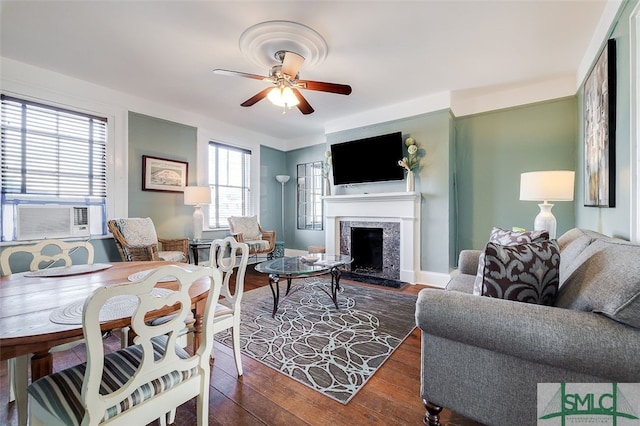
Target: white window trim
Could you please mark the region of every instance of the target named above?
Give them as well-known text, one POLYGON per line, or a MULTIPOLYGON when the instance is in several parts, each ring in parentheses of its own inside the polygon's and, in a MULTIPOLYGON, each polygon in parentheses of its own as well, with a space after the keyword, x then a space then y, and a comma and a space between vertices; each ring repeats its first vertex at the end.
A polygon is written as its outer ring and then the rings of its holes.
POLYGON ((631 240, 637 243, 640 242, 640 3, 635 7, 630 16, 630 78, 631 103, 630 108, 631 115, 630 120, 630 157, 631 179, 630 204, 631 212, 631 240))
MULTIPOLYGON (((259 213, 260 209, 258 204, 259 196, 259 185, 260 173, 255 173, 254 170, 259 170, 259 147, 250 147, 235 143, 230 143, 215 137, 210 137, 198 144, 197 163, 200 170, 204 170, 204 178, 200 172, 197 179, 198 185, 209 186, 209 147, 212 142, 230 147, 249 151, 250 155, 249 169, 250 177, 249 185, 250 191, 250 208, 246 215, 249 216, 256 215, 260 220, 259 213)), ((216 228, 210 227, 206 219, 203 231, 229 231, 229 226, 222 225, 216 228)), ((203 213, 206 218, 212 205, 203 206, 203 213)))
MULTIPOLYGON (((87 114, 104 117, 107 119, 107 146, 106 150, 107 160, 107 218, 120 217, 126 217, 128 210, 128 149, 127 144, 128 116, 126 111, 118 117, 113 111, 106 111, 86 105, 80 105, 76 99, 64 99, 60 96, 56 96, 57 100, 53 100, 48 96, 37 96, 2 88, 2 93, 12 97, 43 104, 53 107, 71 110, 87 114), (116 126, 116 121, 120 121, 121 125, 116 126)), ((107 229, 106 235, 92 235, 91 239, 113 238, 107 229)), ((0 246, 15 244, 15 242, 0 242, 0 246)))

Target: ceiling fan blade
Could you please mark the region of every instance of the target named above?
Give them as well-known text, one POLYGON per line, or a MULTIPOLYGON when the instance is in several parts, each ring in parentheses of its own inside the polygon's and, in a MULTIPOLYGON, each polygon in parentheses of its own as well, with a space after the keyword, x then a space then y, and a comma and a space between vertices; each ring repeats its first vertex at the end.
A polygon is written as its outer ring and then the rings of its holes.
POLYGON ((214 69, 213 72, 215 74, 229 76, 233 76, 242 77, 260 80, 265 80, 270 81, 270 77, 267 77, 255 74, 243 73, 244 72, 233 71, 221 69, 214 69))
POLYGON ((308 102, 303 96, 300 92, 300 91, 295 88, 292 88, 292 90, 299 102, 297 106, 300 111, 305 115, 306 115, 310 114, 314 112, 314 110, 308 102))
POLYGON ((290 76, 292 80, 298 73, 305 59, 301 56, 295 53, 287 51, 285 55, 283 60, 281 72, 290 76))
POLYGON ((273 89, 272 87, 268 87, 242 103, 241 106, 246 107, 252 106, 253 105, 264 98, 268 95, 269 91, 273 89))
POLYGON ((347 85, 333 83, 329 83, 316 81, 302 80, 297 81, 297 86, 304 89, 311 90, 327 92, 339 94, 348 95, 352 92, 351 86, 347 85))

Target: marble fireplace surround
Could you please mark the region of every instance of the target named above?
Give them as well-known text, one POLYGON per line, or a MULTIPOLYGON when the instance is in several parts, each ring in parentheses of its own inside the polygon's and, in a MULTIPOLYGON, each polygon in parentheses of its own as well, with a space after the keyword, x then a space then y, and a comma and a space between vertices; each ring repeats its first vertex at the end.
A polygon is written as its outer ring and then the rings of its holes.
POLYGON ((381 240, 382 270, 378 271, 372 270, 367 271, 365 266, 363 271, 358 270, 356 266, 356 261, 351 265, 350 271, 393 280, 400 280, 400 224, 395 222, 350 221, 342 220, 339 222, 340 230, 340 252, 346 254, 350 254, 357 261, 357 254, 353 252, 352 239, 352 229, 365 228, 381 229, 381 240))
POLYGON ((325 203, 325 245, 327 253, 340 253, 341 234, 340 229, 340 222, 355 222, 359 226, 367 226, 366 222, 371 222, 372 227, 376 227, 382 223, 399 223, 400 228, 399 255, 399 279, 405 282, 416 283, 420 268, 420 194, 415 192, 396 192, 392 193, 358 194, 327 196, 323 198, 325 203))

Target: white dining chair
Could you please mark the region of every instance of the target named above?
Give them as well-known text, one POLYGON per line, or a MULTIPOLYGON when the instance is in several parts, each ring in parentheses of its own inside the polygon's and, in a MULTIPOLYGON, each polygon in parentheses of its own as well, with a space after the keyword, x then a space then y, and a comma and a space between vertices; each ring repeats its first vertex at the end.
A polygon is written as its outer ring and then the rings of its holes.
POLYGON ((18 245, 6 247, 0 254, 0 267, 3 276, 16 272, 11 266, 12 258, 16 261, 13 256, 18 254, 22 257, 26 257, 22 262, 25 260, 29 261, 29 271, 35 271, 47 268, 61 266, 71 266, 73 263, 72 255, 79 251, 80 253, 74 256, 83 257, 85 264, 94 264, 94 249, 92 244, 86 241, 65 242, 61 240, 50 239, 31 245, 18 245))
POLYGON ((44 377, 31 384, 28 389, 30 422, 35 425, 97 425, 102 423, 135 425, 149 423, 158 418, 158 413, 164 413, 195 397, 197 398, 197 425, 208 425, 210 366, 209 362, 215 329, 213 318, 222 283, 221 272, 210 267, 190 271, 175 265, 168 265, 159 268, 140 281, 123 283, 99 288, 85 301, 83 312, 83 330, 87 346, 87 362, 44 377), (133 345, 105 355, 101 333, 100 311, 114 298, 128 297, 140 301, 131 316, 131 329, 137 334, 133 345), (192 357, 176 343, 191 308, 189 289, 194 281, 205 278, 211 281, 204 315, 202 342, 192 357), (147 320, 149 314, 163 308, 174 307, 178 310, 172 319, 160 325, 150 325, 147 320), (166 276, 176 277, 179 289, 168 295, 158 295, 153 292, 155 284, 166 276))
MULTIPOLYGON (((238 376, 243 374, 240 346, 240 323, 241 301, 244 290, 244 280, 249 254, 249 246, 245 243, 238 243, 234 237, 214 240, 211 245, 209 258, 212 266, 223 273, 223 284, 221 292, 222 298, 217 304, 214 319, 216 333, 232 327, 233 352, 238 376), (232 276, 234 284, 232 292, 232 276)), ((212 350, 212 358, 215 355, 212 350)))
MULTIPOLYGON (((232 327, 232 336, 234 359, 239 377, 243 375, 240 347, 240 308, 241 300, 244 290, 244 278, 249 256, 249 246, 245 243, 239 243, 232 235, 223 239, 215 239, 211 244, 209 257, 211 267, 221 273, 223 278, 220 294, 221 298, 216 304, 213 320, 213 326, 214 334, 232 327), (232 279, 235 275, 234 283, 232 292, 232 279)), ((158 420, 161 426, 165 426, 165 417, 170 423, 175 417, 175 408, 158 420)), ((213 346, 210 357, 215 358, 213 346)))
MULTIPOLYGON (((23 264, 28 263, 30 272, 58 266, 71 266, 76 258, 82 259, 84 264, 94 264, 94 250, 93 245, 86 241, 67 242, 60 240, 50 239, 31 245, 19 245, 6 247, 0 254, 0 268, 4 276, 15 272, 11 265, 19 262, 23 264)), ((26 419, 27 401, 28 363, 29 357, 25 355, 18 358, 12 358, 8 360, 9 390, 10 390, 9 401, 16 401, 19 419, 26 419)), ((80 344, 83 340, 79 340, 50 348, 50 353, 58 352, 70 349, 80 344)))

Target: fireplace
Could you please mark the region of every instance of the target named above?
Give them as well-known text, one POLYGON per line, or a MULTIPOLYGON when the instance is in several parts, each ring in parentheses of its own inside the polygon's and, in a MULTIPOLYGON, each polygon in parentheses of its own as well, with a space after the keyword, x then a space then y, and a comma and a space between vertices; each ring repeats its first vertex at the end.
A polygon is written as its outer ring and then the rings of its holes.
POLYGON ((375 274, 382 272, 383 268, 383 228, 351 227, 351 255, 354 260, 351 266, 351 271, 356 273, 375 274))
POLYGON ((354 260, 350 267, 350 272, 394 280, 400 280, 400 222, 361 221, 341 220, 340 225, 340 253, 349 254, 354 260))
POLYGON ((413 192, 324 196, 325 208, 325 245, 328 254, 339 253, 349 254, 355 259, 351 269, 356 269, 361 255, 352 253, 352 228, 380 228, 382 233, 382 270, 376 272, 376 276, 406 282, 415 283, 419 272, 420 258, 420 194, 413 192))

